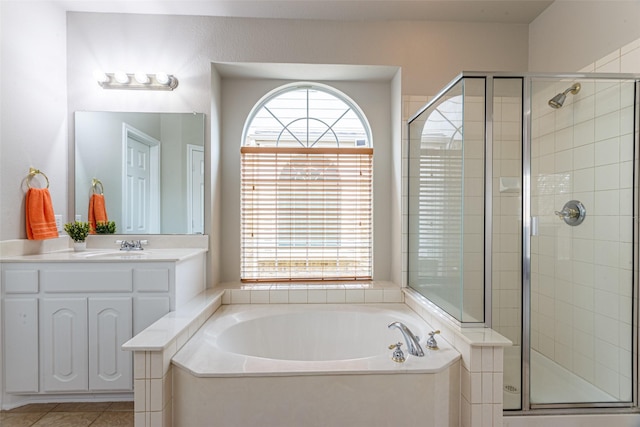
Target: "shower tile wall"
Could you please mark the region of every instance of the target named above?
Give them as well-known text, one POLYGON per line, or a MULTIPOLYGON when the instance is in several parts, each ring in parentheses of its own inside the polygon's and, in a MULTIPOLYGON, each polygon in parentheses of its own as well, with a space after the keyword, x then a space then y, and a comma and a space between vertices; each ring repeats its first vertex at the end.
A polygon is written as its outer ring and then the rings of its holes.
POLYGON ((619 73, 640 73, 640 39, 638 39, 614 51, 598 60, 593 63, 587 65, 578 71, 583 72, 619 73))
POLYGON ((579 94, 568 96, 563 108, 555 110, 548 107, 547 100, 570 86, 573 82, 535 81, 532 90, 532 216, 539 217, 539 234, 531 238, 532 278, 531 310, 532 314, 531 337, 532 348, 620 400, 631 400, 632 273, 633 127, 633 88, 631 84, 584 80, 579 94), (580 200, 588 210, 585 221, 577 227, 568 226, 553 213, 571 199, 580 200))
MULTIPOLYGON (((485 96, 478 96, 464 95, 464 154, 463 173, 464 177, 463 186, 463 256, 464 260, 463 297, 463 309, 465 322, 484 321, 484 214, 485 206, 484 188, 485 114, 485 96)), ((464 83, 472 90, 476 86, 484 87, 484 80, 476 79, 470 79, 464 83)))
MULTIPOLYGON (((515 347, 521 345, 521 303, 522 299, 521 288, 521 206, 522 202, 521 179, 522 126, 521 122, 522 100, 520 96, 495 96, 493 106, 493 214, 492 251, 493 255, 492 276, 492 297, 493 301, 492 320, 492 327, 510 340, 515 347)), ((517 94, 521 92, 519 82, 508 82, 512 86, 516 83, 517 94)), ((495 80, 496 87, 503 83, 495 80)))

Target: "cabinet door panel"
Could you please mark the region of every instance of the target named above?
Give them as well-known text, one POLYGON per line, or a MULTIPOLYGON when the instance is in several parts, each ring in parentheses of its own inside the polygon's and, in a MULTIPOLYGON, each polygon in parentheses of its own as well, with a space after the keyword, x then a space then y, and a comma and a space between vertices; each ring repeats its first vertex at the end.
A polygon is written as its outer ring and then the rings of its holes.
POLYGON ((135 298, 134 307, 134 335, 136 335, 166 314, 170 312, 170 296, 155 296, 153 297, 139 297, 135 298))
POLYGON ((4 340, 5 388, 8 393, 39 392, 38 345, 38 302, 36 298, 31 298, 7 298, 4 303, 4 340))
POLYGON ((42 299, 42 316, 43 364, 44 378, 43 385, 44 391, 86 391, 88 387, 87 321, 87 300, 83 298, 62 298, 58 299, 42 299))
POLYGON ((122 345, 132 337, 132 299, 127 297, 96 297, 89 299, 88 313, 89 325, 89 387, 91 391, 102 390, 132 390, 132 356, 130 352, 121 350, 122 345))

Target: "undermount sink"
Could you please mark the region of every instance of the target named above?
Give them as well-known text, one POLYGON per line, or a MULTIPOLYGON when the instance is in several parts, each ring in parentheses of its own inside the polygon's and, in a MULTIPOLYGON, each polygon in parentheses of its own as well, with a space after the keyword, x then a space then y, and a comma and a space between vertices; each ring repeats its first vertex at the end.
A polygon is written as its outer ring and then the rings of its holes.
POLYGON ((89 251, 82 253, 78 253, 77 256, 83 258, 108 259, 133 259, 144 258, 152 254, 150 251, 122 251, 119 250, 115 251, 89 251))

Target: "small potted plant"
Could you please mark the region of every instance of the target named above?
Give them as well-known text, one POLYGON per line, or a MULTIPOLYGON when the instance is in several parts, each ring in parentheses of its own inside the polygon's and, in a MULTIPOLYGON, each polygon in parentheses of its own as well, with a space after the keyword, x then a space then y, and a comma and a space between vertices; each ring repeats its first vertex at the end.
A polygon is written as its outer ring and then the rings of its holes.
POLYGON ((95 230, 96 234, 114 234, 116 230, 116 225, 114 221, 108 221, 104 222, 97 222, 96 224, 96 228, 95 230))
POLYGON ((89 223, 87 222, 76 221, 74 222, 65 224, 64 227, 65 232, 73 239, 74 243, 74 251, 81 251, 86 249, 86 239, 89 233, 89 223))

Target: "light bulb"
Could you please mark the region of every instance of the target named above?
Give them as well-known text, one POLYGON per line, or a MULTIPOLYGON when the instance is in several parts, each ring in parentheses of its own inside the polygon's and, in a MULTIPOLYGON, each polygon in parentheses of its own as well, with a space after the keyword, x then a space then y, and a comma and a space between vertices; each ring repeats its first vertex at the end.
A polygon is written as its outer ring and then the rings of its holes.
POLYGON ((156 81, 160 84, 164 85, 168 85, 170 81, 170 76, 167 74, 163 72, 159 72, 161 73, 156 73, 156 81))
POLYGON ((151 80, 147 74, 139 72, 137 72, 134 77, 137 82, 141 84, 149 84, 151 80))
POLYGON ((125 72, 119 71, 114 74, 114 76, 115 80, 119 83, 121 84, 125 84, 129 83, 130 80, 128 75, 125 72))
POLYGON ((110 80, 109 76, 105 73, 100 71, 95 71, 94 73, 94 77, 99 84, 108 83, 110 80))

